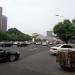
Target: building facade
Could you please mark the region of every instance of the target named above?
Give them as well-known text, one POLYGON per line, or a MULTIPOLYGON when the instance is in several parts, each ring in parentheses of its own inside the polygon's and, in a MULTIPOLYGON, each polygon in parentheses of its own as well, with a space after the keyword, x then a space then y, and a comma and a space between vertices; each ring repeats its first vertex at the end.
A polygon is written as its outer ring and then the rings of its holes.
POLYGON ((54 44, 57 43, 63 43, 63 41, 62 41, 58 38, 56 36, 53 32, 54 31, 47 31, 47 33, 46 37, 49 42, 54 44))
POLYGON ((2 31, 6 31, 7 29, 7 17, 3 15, 2 16, 2 31))
POLYGON ((3 15, 2 14, 2 7, 0 7, 0 30, 2 31, 6 31, 7 29, 7 17, 3 15))
POLYGON ((2 28, 2 7, 0 7, 0 31, 2 28))
POLYGON ((47 31, 47 35, 48 37, 52 37, 53 35, 52 36, 53 31, 47 31))

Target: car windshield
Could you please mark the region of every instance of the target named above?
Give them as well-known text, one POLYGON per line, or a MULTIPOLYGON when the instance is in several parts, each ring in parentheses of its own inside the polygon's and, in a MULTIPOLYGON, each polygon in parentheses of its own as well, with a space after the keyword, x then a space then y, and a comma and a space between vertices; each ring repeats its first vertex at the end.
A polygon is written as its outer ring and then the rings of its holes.
POLYGON ((74 48, 72 46, 68 45, 63 45, 62 48, 74 48))

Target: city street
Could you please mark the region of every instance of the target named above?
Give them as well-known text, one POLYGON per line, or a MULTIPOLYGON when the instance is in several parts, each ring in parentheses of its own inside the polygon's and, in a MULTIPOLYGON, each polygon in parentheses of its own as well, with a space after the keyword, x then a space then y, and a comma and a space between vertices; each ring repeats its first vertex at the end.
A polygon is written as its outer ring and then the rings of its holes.
POLYGON ((0 63, 0 75, 6 75, 4 74, 9 75, 75 75, 75 70, 74 72, 68 71, 70 70, 65 70, 61 69, 57 63, 56 62, 56 57, 50 54, 49 52, 50 46, 46 46, 36 45, 31 44, 33 45, 30 45, 26 47, 18 47, 14 46, 7 49, 9 49, 19 51, 20 51, 20 55, 21 53, 20 58, 18 61, 12 62, 6 62, 0 63))

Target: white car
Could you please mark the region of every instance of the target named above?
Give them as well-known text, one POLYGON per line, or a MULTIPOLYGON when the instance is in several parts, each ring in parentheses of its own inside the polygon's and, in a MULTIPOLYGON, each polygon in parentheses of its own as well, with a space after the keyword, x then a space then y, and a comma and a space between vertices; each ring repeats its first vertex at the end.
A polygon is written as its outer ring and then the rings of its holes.
POLYGON ((47 46, 48 45, 47 42, 42 42, 43 47, 44 46, 47 46))
POLYGON ((36 45, 41 45, 41 42, 36 42, 36 45))
POLYGON ((59 52, 57 51, 63 50, 67 50, 71 49, 75 50, 71 45, 65 44, 58 44, 58 45, 51 47, 49 51, 50 51, 51 54, 57 54, 59 52))

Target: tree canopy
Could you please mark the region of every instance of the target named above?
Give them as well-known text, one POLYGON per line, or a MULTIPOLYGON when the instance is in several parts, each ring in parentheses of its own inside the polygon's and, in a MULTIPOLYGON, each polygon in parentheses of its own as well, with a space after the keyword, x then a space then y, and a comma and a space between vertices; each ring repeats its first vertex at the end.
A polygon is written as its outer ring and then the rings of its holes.
POLYGON ((31 40, 31 36, 27 34, 22 33, 22 32, 15 28, 9 28, 11 29, 7 29, 9 30, 5 32, 1 31, 0 32, 0 41, 6 40, 5 41, 7 40, 8 41, 12 40, 10 41, 22 41, 31 40))
POLYGON ((75 36, 75 26, 74 22, 73 24, 74 20, 72 22, 69 20, 65 20, 62 22, 60 22, 54 26, 54 30, 53 28, 55 34, 63 41, 67 43, 72 37, 73 36, 75 36))
POLYGON ((4 41, 9 39, 10 40, 11 39, 10 35, 5 32, 1 31, 0 32, 0 41, 4 41))

